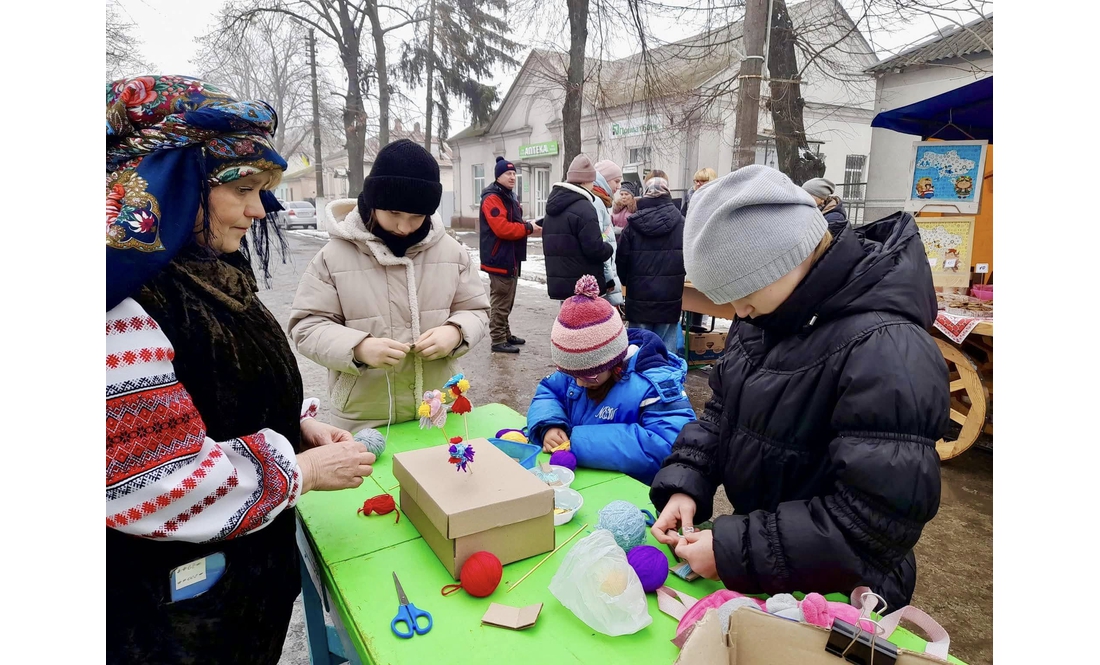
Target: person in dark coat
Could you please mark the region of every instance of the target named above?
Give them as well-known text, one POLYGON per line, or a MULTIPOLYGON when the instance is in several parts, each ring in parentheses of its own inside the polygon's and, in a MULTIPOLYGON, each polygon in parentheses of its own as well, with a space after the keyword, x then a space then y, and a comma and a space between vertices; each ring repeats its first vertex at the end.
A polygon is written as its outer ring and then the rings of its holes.
POLYGON ((490 288, 490 323, 491 351, 501 353, 519 353, 518 346, 525 344, 525 340, 511 333, 509 319, 514 303, 522 261, 526 260, 528 236, 540 237, 542 228, 523 220, 521 204, 514 195, 517 176, 514 164, 498 155, 495 167, 495 180, 482 191, 479 212, 479 229, 481 270, 489 274, 490 288))
POLYGON ((638 211, 629 217, 628 223, 620 238, 616 262, 619 276, 627 290, 625 308, 627 320, 631 328, 649 329, 660 337, 669 351, 683 355, 680 342, 681 305, 685 276, 683 257, 683 241, 684 219, 671 197, 666 180, 655 178, 649 181, 645 195, 637 201, 638 211))
POLYGON ((847 592, 866 584, 895 608, 909 604, 916 581, 915 547, 925 524, 935 516, 940 503, 940 474, 935 442, 945 433, 949 412, 948 374, 939 349, 926 331, 936 316, 936 300, 927 259, 913 217, 903 212, 858 229, 842 228, 834 239, 810 195, 773 168, 755 165, 739 169, 697 192, 685 234, 685 261, 688 279, 714 302, 732 304, 738 317, 729 332, 724 355, 709 377, 712 394, 699 421, 686 425, 653 482, 650 497, 661 513, 652 531, 703 576, 722 580, 726 587, 746 594, 792 592, 847 592), (721 483, 737 513, 715 519, 712 531, 696 531, 693 525, 711 518, 714 492, 721 483))
POLYGON ((543 219, 542 230, 548 292, 550 299, 563 301, 573 296, 577 281, 586 274, 596 276, 601 296, 612 286, 604 277, 603 263, 613 256, 613 247, 603 239, 598 215, 593 205, 596 197, 592 192, 597 173, 589 158, 582 154, 574 158, 567 173, 567 182, 554 184, 546 202, 546 214, 543 219))
POLYGON ((830 231, 835 233, 839 228, 847 224, 848 220, 847 214, 842 201, 835 193, 835 184, 827 179, 823 178, 814 178, 803 184, 802 188, 812 196, 829 226, 830 231))

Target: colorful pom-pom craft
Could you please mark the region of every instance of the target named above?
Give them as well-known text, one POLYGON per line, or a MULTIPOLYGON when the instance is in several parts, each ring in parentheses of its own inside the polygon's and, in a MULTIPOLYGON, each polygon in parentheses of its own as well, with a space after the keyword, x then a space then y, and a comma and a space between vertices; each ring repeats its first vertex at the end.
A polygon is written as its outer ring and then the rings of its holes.
POLYGON ((448 380, 443 388, 444 401, 453 398, 454 402, 450 409, 453 414, 462 415, 466 432, 466 439, 470 438, 466 415, 472 411, 472 404, 464 394, 470 389, 470 383, 461 373, 455 375, 448 380))
POLYGON ((448 449, 449 457, 448 462, 456 467, 456 471, 460 471, 465 472, 469 470, 472 471, 472 464, 474 460, 475 451, 472 445, 465 443, 452 443, 448 449))

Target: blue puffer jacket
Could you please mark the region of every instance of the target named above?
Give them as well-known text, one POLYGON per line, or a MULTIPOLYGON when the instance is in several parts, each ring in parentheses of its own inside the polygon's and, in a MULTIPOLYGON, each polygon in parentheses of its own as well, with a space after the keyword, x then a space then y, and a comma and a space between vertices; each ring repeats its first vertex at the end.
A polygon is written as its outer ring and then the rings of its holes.
POLYGON ((633 355, 629 356, 623 376, 600 403, 594 403, 572 377, 559 371, 541 380, 527 414, 528 429, 532 442, 541 445, 546 430, 556 427, 563 429, 570 437, 571 449, 578 459, 578 466, 622 472, 648 485, 660 468, 679 432, 687 423, 695 420, 695 414, 684 390, 687 367, 683 359, 668 353, 660 338, 648 330, 628 329, 628 337, 633 355))

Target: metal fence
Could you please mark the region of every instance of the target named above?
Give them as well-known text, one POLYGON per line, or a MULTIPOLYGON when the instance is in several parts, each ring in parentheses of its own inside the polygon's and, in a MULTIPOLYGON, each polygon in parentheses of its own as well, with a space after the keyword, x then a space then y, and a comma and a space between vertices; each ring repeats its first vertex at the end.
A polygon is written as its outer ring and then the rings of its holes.
POLYGON ((858 226, 868 222, 865 218, 866 200, 866 182, 858 183, 846 183, 841 185, 838 192, 842 200, 848 216, 849 222, 852 226, 858 226))

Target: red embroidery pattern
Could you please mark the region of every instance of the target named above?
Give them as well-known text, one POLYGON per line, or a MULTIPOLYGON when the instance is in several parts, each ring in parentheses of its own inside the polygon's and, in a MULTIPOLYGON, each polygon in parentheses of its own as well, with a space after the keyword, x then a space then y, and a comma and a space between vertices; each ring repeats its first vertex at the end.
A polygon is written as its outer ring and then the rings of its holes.
POLYGON ((107 528, 119 528, 152 514, 183 498, 197 487, 200 482, 224 455, 220 449, 212 448, 210 453, 192 473, 185 478, 173 489, 143 503, 138 507, 132 507, 127 511, 117 513, 107 519, 107 528))
POLYGON ((148 316, 136 316, 123 319, 115 319, 106 321, 106 335, 109 336, 145 330, 159 330, 159 327, 155 320, 148 316))
POLYGON ((257 528, 270 519, 273 509, 292 495, 288 491, 290 483, 285 470, 275 463, 274 452, 262 433, 258 433, 239 439, 249 450, 262 467, 260 474, 262 482, 259 490, 261 494, 258 500, 250 506, 237 527, 225 537, 232 538, 245 534, 257 528))
POLYGON ((156 530, 149 535, 154 538, 163 538, 179 529, 180 523, 184 523, 197 516, 205 509, 211 506, 226 495, 240 483, 235 469, 230 477, 212 493, 186 511, 167 521, 161 529, 156 530))
POLYGON ((205 426, 182 384, 176 384, 108 400, 106 407, 106 479, 108 485, 114 485, 127 479, 146 472, 170 460, 198 453, 205 439, 205 426))
POLYGON ((174 350, 170 347, 147 347, 118 353, 108 354, 106 358, 106 366, 107 370, 144 363, 170 361, 174 361, 174 350))

